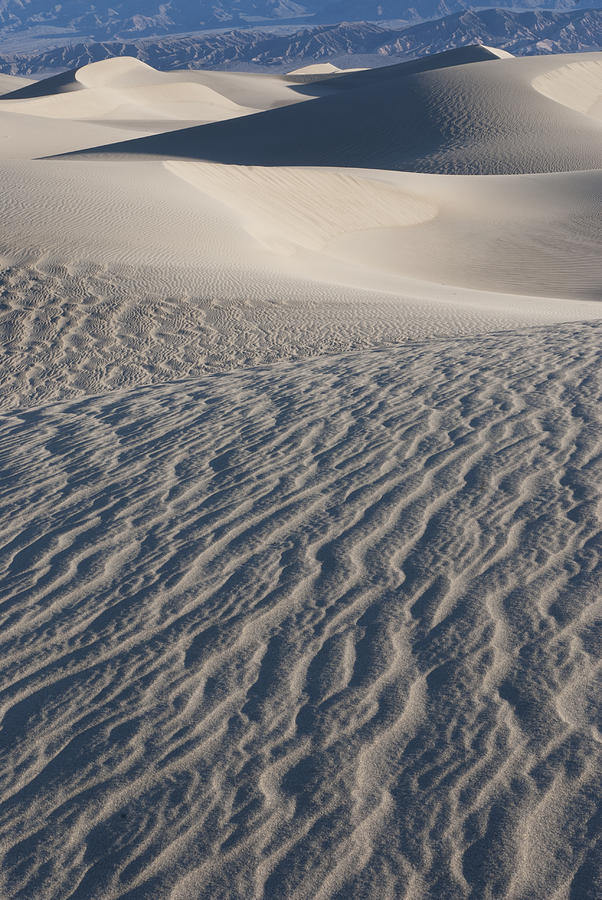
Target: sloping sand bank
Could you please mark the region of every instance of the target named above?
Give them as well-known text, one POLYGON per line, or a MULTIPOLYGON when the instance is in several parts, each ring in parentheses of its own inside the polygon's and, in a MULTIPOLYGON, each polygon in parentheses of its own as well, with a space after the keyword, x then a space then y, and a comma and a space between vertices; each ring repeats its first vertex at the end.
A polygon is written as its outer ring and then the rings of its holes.
POLYGON ((490 48, 472 47, 385 70, 276 78, 226 73, 160 73, 129 59, 112 60, 18 89, 0 103, 0 648, 4 664, 0 695, 0 897, 4 900, 232 900, 597 900, 601 895, 599 660, 602 316, 600 54, 509 60, 490 48))
MULTIPOLYGON (((602 164, 602 122, 546 97, 532 85, 536 79, 548 77, 571 62, 598 62, 600 53, 513 59, 497 59, 417 72, 405 64, 348 75, 334 81, 336 93, 296 106, 267 111, 257 116, 182 131, 91 149, 88 154, 200 159, 230 164, 273 166, 343 166, 454 174, 517 174, 599 168, 602 164)), ((581 77, 589 82, 592 73, 588 68, 581 77)))
POLYGON ((5 526, 2 531, 2 771, 6 786, 1 809, 3 897, 426 897, 431 896, 594 897, 596 858, 594 819, 600 733, 595 729, 596 618, 599 614, 598 502, 600 481, 600 327, 557 326, 306 361, 97 397, 0 416, 5 526))

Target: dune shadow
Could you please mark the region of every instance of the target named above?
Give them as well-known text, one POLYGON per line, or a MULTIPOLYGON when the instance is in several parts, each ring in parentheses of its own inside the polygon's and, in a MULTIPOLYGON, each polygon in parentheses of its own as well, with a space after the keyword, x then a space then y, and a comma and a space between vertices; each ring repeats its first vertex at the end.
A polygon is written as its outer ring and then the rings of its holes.
MULTIPOLYGON (((398 64, 317 78, 313 76, 290 86, 292 91, 312 97, 305 103, 283 106, 235 119, 193 126, 78 151, 60 156, 127 158, 131 157, 199 160, 232 165, 366 167, 411 171, 420 168, 419 160, 439 146, 445 138, 440 126, 432 121, 428 87, 413 76, 443 68, 447 69, 492 58, 490 52, 476 45, 398 64)), ((73 71, 57 78, 75 79, 73 71)), ((53 79, 47 79, 45 92, 49 92, 53 79)))
POLYGON ((545 65, 532 60, 500 60, 483 47, 476 46, 398 65, 342 74, 307 86, 315 94, 317 84, 323 85, 323 94, 305 102, 282 106, 245 116, 80 150, 52 158, 132 159, 177 159, 243 166, 364 168, 448 174, 510 174, 591 169, 600 165, 597 123, 537 94, 530 85, 535 72, 545 70, 545 65))
POLYGON ((83 89, 83 86, 76 81, 75 76, 75 70, 70 70, 51 77, 34 82, 0 96, 0 100, 16 100, 37 98, 70 91, 83 89))
POLYGON ((439 130, 429 122, 422 85, 406 82, 400 90, 384 99, 380 88, 364 87, 262 112, 252 115, 86 149, 63 157, 125 159, 129 157, 196 160, 234 165, 272 166, 314 166, 369 167, 391 169, 414 169, 416 159, 428 152, 440 142, 439 130), (406 124, 410 119, 414 125, 411 129, 406 124))

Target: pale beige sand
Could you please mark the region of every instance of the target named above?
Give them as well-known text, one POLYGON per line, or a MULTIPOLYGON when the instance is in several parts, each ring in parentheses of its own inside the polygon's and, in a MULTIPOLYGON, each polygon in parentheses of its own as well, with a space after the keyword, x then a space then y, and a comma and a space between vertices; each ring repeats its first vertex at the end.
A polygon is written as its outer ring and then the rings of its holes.
POLYGON ((507 59, 514 58, 512 53, 509 52, 502 49, 492 47, 485 45, 481 45, 483 49, 487 51, 494 56, 501 59, 507 59))
POLYGON ((163 74, 135 59, 126 57, 93 63, 83 67, 74 73, 72 82, 62 86, 62 90, 33 97, 5 98, 0 107, 3 112, 54 118, 117 121, 162 121, 176 120, 206 122, 223 120, 258 111, 240 105, 207 86, 190 81, 184 72, 180 82, 165 78, 163 74))
MULTIPOLYGON (((231 166, 189 161, 136 161, 129 159, 6 160, 0 169, 3 204, 0 251, 4 267, 4 302, 0 322, 4 343, 0 400, 3 407, 112 389, 122 384, 149 383, 271 361, 453 334, 472 334, 520 325, 598 318, 602 279, 599 208, 602 202, 602 181, 598 171, 528 176, 456 177, 332 168, 231 166)), ((127 91, 164 89, 163 75, 125 59, 84 68, 67 82, 90 85, 71 91, 36 88, 41 96, 9 102, 28 104, 84 97, 131 78, 127 91)), ((39 117, 8 115, 30 156, 38 153, 29 131, 35 121, 40 144, 55 132, 39 117)), ((60 139, 83 140, 91 123, 62 121, 60 139)), ((500 61, 485 64, 498 70, 500 61)))
MULTIPOLYGON (((124 140, 124 129, 117 123, 111 124, 64 119, 57 121, 49 121, 41 117, 8 111, 6 105, 14 101, 0 99, 0 160, 29 159, 33 157, 71 152, 75 148, 84 149, 98 141, 107 142, 124 140), (46 120, 46 125, 41 125, 46 120)), ((132 123, 127 132, 141 137, 153 133, 153 127, 147 123, 132 123)), ((173 119, 167 126, 173 128, 173 119)))
POLYGON ((287 73, 287 77, 304 76, 324 76, 335 75, 343 73, 366 71, 365 67, 353 67, 342 69, 330 63, 317 63, 304 66, 291 71, 287 73))
POLYGON ((3 341, 0 405, 32 404, 54 398, 271 361, 453 334, 469 334, 527 324, 599 318, 602 275, 598 210, 602 195, 602 182, 597 172, 510 178, 460 178, 345 170, 245 169, 194 163, 139 163, 133 180, 131 163, 62 161, 7 162, 0 169, 4 206, 0 256, 4 261, 0 331, 3 341))
MULTIPOLYGON (((592 300, 602 300, 601 222, 602 180, 598 171, 515 177, 428 176, 405 173, 379 173, 365 170, 241 167, 174 161, 164 165, 206 194, 226 203, 257 243, 277 253, 307 259, 302 250, 320 251, 334 260, 366 265, 374 285, 385 285, 384 273, 396 274, 410 293, 409 278, 442 285, 503 293, 592 300)), ((599 310, 592 305, 591 313, 598 316, 599 310)), ((579 314, 588 314, 582 305, 579 314)), ((485 308, 491 300, 483 298, 485 308)))
POLYGON ((10 900, 205 898, 328 900, 403 898, 597 900, 602 890, 599 852, 600 730, 595 701, 599 674, 602 294, 600 124, 594 116, 600 55, 505 60, 479 46, 387 70, 330 76, 309 84, 228 73, 158 73, 129 59, 112 60, 17 90, 0 103, 0 639, 5 671, 0 693, 0 897, 10 900), (188 129, 178 115, 208 113, 228 120, 188 129), (127 129, 155 136, 109 149, 127 129), (580 90, 582 110, 565 101, 580 90))
MULTIPOLYGON (((328 75, 341 72, 342 70, 336 66, 330 63, 315 63, 293 70, 287 74, 290 75, 328 75)), ((357 69, 352 70, 357 72, 357 69)))
POLYGON ((239 106, 208 87, 184 81, 154 85, 135 85, 131 87, 122 87, 87 85, 87 90, 67 92, 60 94, 21 100, 5 99, 1 107, 4 112, 63 119, 150 120, 216 121, 251 113, 257 110, 239 106))
POLYGON ((323 90, 319 84, 301 89, 282 78, 259 75, 242 76, 236 73, 192 71, 163 73, 132 58, 120 58, 90 64, 78 70, 36 82, 8 77, 0 101, 0 159, 28 159, 63 153, 96 145, 122 141, 124 128, 137 137, 243 116, 258 111, 301 102, 318 97, 323 90), (38 117, 60 120, 60 126, 41 126, 38 117))
POLYGON ((17 90, 26 86, 32 83, 32 80, 19 76, 13 76, 0 73, 0 97, 4 94, 17 90))
POLYGON ((602 59, 594 57, 582 60, 577 57, 574 61, 535 78, 533 82, 533 87, 545 96, 570 108, 602 120, 602 59))
POLYGON ((449 340, 276 366, 8 413, 0 418, 5 524, 2 530, 2 771, 2 897, 215 897, 256 898, 595 897, 599 733, 595 724, 599 600, 600 328, 574 325, 449 340))
POLYGON ((585 68, 585 63, 600 63, 601 53, 499 59, 480 46, 478 51, 491 57, 483 61, 460 64, 465 55, 455 58, 455 64, 436 69, 418 68, 412 63, 344 75, 328 81, 332 92, 311 102, 205 126, 93 148, 81 155, 128 159, 145 157, 200 160, 229 164, 275 166, 338 166, 453 174, 519 174, 596 169, 602 166, 602 122, 547 97, 534 87, 534 80, 549 76, 577 61, 589 96, 592 92, 591 78, 601 79, 599 66, 585 68))

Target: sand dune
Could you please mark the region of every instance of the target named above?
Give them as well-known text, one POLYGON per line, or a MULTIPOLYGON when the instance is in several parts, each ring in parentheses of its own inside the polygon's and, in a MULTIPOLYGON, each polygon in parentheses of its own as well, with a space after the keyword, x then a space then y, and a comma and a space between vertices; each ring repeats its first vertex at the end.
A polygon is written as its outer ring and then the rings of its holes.
MULTIPOLYGON (((602 287, 599 208, 602 201, 602 181, 598 171, 528 176, 459 177, 332 167, 246 167, 182 160, 148 160, 127 158, 6 161, 0 169, 4 213, 0 229, 0 257, 4 262, 4 303, 0 319, 5 344, 1 367, 0 406, 30 405, 54 399, 246 366, 281 359, 533 324, 599 318, 602 287)), ((121 67, 102 66, 78 77, 93 86, 64 92, 56 89, 22 103, 83 101, 106 83, 127 79, 128 61, 121 67)), ((50 132, 40 117, 11 115, 24 150, 36 156, 29 129, 45 141, 50 132)), ((138 83, 123 92, 179 90, 177 82, 163 83, 161 73, 133 66, 138 83)), ((90 128, 112 125, 63 121, 59 139, 83 140, 90 128)), ((494 60, 441 70, 505 70, 506 62, 494 60)), ((361 73, 338 78, 356 80, 380 73, 361 73)), ((355 95, 356 88, 343 87, 336 96, 355 95)), ((247 119, 259 128, 264 116, 247 119)), ((305 114, 297 103, 289 113, 305 114)), ((211 91, 208 84, 188 86, 211 91)))
POLYGON ((204 898, 328 900, 403 898, 597 900, 602 891, 599 857, 600 729, 596 706, 600 610, 600 355, 602 295, 600 54, 515 60, 480 45, 386 69, 279 77, 207 72, 161 73, 132 59, 109 60, 30 85, 1 81, 10 96, 0 100, 0 616, 4 675, 0 697, 0 896, 9 900, 204 898))
POLYGON ((299 89, 296 85, 289 83, 286 76, 193 70, 161 72, 133 58, 123 57, 98 62, 35 82, 3 75, 7 80, 7 90, 2 97, 3 100, 20 100, 54 97, 75 91, 118 89, 129 91, 135 88, 159 88, 174 84, 203 85, 236 105, 261 110, 302 101, 320 94, 320 87, 299 89), (9 84, 14 84, 15 90, 8 90, 9 84))
POLYGON ((286 74, 290 76, 303 75, 327 75, 339 73, 343 70, 330 63, 316 63, 298 68, 286 74))
POLYGON ((501 59, 506 59, 513 58, 513 54, 505 50, 485 45, 481 45, 484 50, 487 51, 494 56, 501 59))
POLYGON ((601 736, 594 726, 599 567, 596 506, 600 481, 599 328, 575 326, 467 338, 266 368, 6 414, 0 421, 4 508, 10 512, 2 538, 3 683, 1 746, 4 783, 2 895, 6 897, 431 897, 594 897, 596 757, 601 736))
MULTIPOLYGON (((254 117, 150 137, 86 151, 88 155, 185 158, 240 165, 289 166, 346 166, 453 174, 511 174, 594 169, 602 164, 602 124, 547 98, 532 86, 534 81, 563 67, 556 57, 491 60, 417 72, 402 65, 348 75, 336 81, 339 91, 300 106, 271 110, 254 117)), ((582 54, 582 61, 598 61, 601 54, 582 54)), ((589 82, 592 72, 588 69, 585 78, 589 82)), ((567 54, 566 61, 578 58, 567 54)))
POLYGON ((374 285, 385 272, 398 275, 410 290, 407 279, 494 292, 587 300, 602 300, 601 222, 602 182, 597 172, 573 173, 522 177, 446 177, 391 173, 386 176, 367 171, 218 166, 200 163, 167 161, 166 167, 209 195, 228 204, 249 233, 270 249, 290 254, 303 248, 323 251, 329 257, 363 264, 371 270, 374 285), (317 210, 315 196, 322 198, 317 210))
POLYGON ((85 88, 125 88, 149 86, 163 81, 161 73, 143 62, 132 57, 123 57, 99 61, 84 66, 74 72, 74 80, 85 88))
POLYGON ((0 97, 5 94, 9 93, 24 87, 30 84, 32 80, 19 76, 13 76, 0 73, 0 97))
POLYGON ((107 87, 91 87, 87 90, 68 92, 35 99, 19 100, 5 100, 2 107, 3 112, 15 112, 29 115, 68 119, 109 120, 180 120, 215 121, 251 113, 257 111, 238 106, 211 89, 201 85, 183 82, 146 86, 134 86, 127 88, 107 87))
POLYGON ((582 60, 578 58, 573 62, 555 69, 534 79, 533 87, 545 96, 574 110, 602 120, 602 59, 598 58, 582 60))
POLYGON ((304 66, 291 71, 286 74, 286 79, 296 82, 307 83, 311 83, 317 80, 321 80, 331 76, 339 76, 350 73, 368 71, 362 67, 353 67, 342 69, 330 63, 317 63, 304 66))
POLYGON ((115 121, 158 121, 176 120, 205 122, 222 120, 258 111, 238 105, 209 87, 187 81, 185 75, 180 83, 164 79, 161 73, 135 59, 123 58, 92 63, 72 73, 72 81, 63 81, 55 92, 52 78, 44 94, 39 84, 37 96, 28 96, 26 91, 20 91, 20 98, 5 97, 0 108, 4 112, 64 119, 77 119, 115 121))
POLYGON ((233 118, 284 105, 299 103, 319 96, 329 89, 321 85, 301 86, 279 77, 216 72, 160 72, 136 60, 125 57, 103 61, 36 82, 29 82, 25 79, 12 79, 6 82, 6 91, 0 99, 0 159, 28 159, 79 150, 102 143, 122 142, 124 128, 138 137, 233 118), (60 129, 39 126, 38 117, 62 120, 60 129))
POLYGON ((483 179, 344 170, 244 169, 185 162, 140 163, 133 179, 130 163, 63 161, 5 163, 0 172, 4 211, 0 240, 0 259, 4 260, 0 329, 5 347, 0 363, 0 406, 29 405, 60 398, 266 362, 454 334, 470 334, 528 324, 599 318, 602 275, 598 213, 602 187, 598 173, 534 176, 516 182, 507 176, 483 179))

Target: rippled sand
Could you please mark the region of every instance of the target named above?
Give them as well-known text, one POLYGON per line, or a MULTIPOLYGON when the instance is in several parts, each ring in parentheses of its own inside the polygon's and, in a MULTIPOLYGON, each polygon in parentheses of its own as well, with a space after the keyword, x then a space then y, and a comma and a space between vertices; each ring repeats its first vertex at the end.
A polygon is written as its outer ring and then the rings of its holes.
POLYGON ((4 672, 0 688, 0 896, 8 898, 173 898, 322 898, 485 898, 593 900, 602 892, 599 863, 600 486, 602 482, 600 176, 600 54, 499 60, 488 48, 468 48, 419 65, 328 77, 315 82, 214 73, 163 75, 131 60, 113 60, 37 85, 15 83, 12 98, 0 101, 2 217, 0 223, 0 638, 4 672), (405 114, 372 130, 369 116, 384 116, 385 101, 405 114), (391 134, 414 129, 393 165, 391 134), (273 136, 282 121, 295 126, 274 150, 273 136), (421 96, 429 127, 409 115, 421 96), (316 158, 316 122, 330 123, 316 158))

